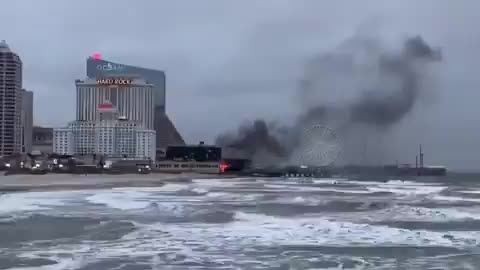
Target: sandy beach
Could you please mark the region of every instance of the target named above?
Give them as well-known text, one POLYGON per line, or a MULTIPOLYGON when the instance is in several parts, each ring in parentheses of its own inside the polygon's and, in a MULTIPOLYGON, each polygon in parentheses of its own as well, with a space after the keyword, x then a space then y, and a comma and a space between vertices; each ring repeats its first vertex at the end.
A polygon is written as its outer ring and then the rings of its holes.
POLYGON ((11 192, 30 191, 53 190, 99 189, 105 188, 126 187, 144 187, 161 186, 168 182, 188 182, 195 178, 218 178, 218 175, 192 174, 193 173, 179 174, 156 173, 145 175, 137 174, 115 175, 80 175, 58 174, 34 175, 18 175, 0 176, 0 192, 11 192))

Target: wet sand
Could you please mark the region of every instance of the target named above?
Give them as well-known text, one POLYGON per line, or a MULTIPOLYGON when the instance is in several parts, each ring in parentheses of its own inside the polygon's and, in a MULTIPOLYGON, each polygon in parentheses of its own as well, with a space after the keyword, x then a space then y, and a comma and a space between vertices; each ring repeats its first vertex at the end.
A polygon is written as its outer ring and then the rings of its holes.
POLYGON ((90 189, 96 189, 122 187, 150 187, 161 186, 168 182, 189 182, 193 179, 206 178, 219 178, 219 175, 193 174, 195 173, 176 174, 156 173, 145 175, 136 174, 116 175, 81 175, 59 174, 33 175, 18 175, 0 176, 0 192, 13 192, 30 191, 53 190, 67 190, 90 189))

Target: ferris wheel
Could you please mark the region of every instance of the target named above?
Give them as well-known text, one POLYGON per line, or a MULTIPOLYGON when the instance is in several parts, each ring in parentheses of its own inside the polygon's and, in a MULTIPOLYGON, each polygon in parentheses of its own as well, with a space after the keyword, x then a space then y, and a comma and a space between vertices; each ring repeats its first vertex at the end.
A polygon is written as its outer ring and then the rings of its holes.
POLYGON ((300 136, 300 145, 294 152, 292 162, 298 165, 317 166, 325 166, 334 162, 337 158, 341 150, 341 143, 339 138, 332 129, 322 125, 314 125, 304 129, 300 136))

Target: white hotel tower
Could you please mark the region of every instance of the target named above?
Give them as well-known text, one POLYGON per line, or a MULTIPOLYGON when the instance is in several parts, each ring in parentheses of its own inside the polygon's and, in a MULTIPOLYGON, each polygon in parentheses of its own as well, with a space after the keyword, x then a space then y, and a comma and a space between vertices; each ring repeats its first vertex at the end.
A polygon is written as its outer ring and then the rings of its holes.
POLYGON ((117 111, 110 103, 99 104, 96 114, 98 119, 94 121, 72 121, 67 127, 54 129, 53 140, 53 149, 56 154, 79 155, 84 155, 99 154, 111 157, 118 157, 140 159, 148 159, 155 160, 155 131, 150 129, 143 128, 143 125, 137 121, 130 121, 122 117, 118 117, 117 111))
MULTIPOLYGON (((97 107, 101 104, 110 103, 115 107, 118 112, 119 116, 142 124, 144 128, 154 130, 154 96, 153 85, 147 83, 143 78, 137 78, 125 79, 125 75, 117 79, 130 80, 126 84, 105 84, 99 83, 101 79, 96 79, 76 80, 76 120, 81 121, 93 121, 98 120, 97 107)), ((111 77, 103 80, 111 80, 116 78, 111 77)))
POLYGON ((154 120, 154 99, 153 86, 140 78, 130 78, 123 77, 115 77, 81 80, 75 80, 77 97, 76 116, 77 120, 69 123, 67 127, 54 129, 53 140, 53 149, 56 154, 83 155, 101 154, 108 157, 112 157, 155 160, 156 148, 156 133, 153 128, 154 120))

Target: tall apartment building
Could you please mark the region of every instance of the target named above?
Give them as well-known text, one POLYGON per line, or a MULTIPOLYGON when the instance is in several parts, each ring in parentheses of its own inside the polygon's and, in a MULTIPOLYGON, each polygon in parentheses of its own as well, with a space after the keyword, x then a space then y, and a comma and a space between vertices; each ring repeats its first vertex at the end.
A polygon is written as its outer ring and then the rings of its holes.
POLYGON ((22 152, 27 153, 31 153, 32 149, 33 141, 33 92, 22 89, 22 111, 21 115, 22 125, 22 152))
POLYGON ((22 150, 22 121, 21 117, 22 109, 22 62, 19 56, 11 50, 5 41, 1 41, 0 44, 0 155, 10 155, 16 153, 20 153, 22 150))

